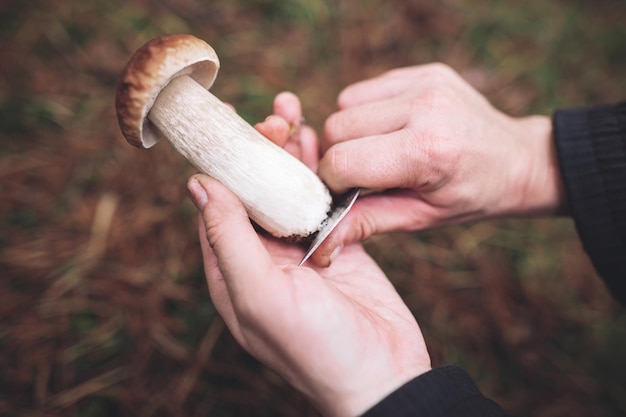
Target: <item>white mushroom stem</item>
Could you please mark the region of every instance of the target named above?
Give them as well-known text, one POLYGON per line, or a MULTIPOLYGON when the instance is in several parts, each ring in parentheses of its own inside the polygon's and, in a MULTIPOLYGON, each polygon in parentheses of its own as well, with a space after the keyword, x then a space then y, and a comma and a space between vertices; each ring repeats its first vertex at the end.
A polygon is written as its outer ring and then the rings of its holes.
POLYGON ((260 134, 231 109, 188 76, 181 76, 174 79, 161 91, 148 115, 149 119, 183 156, 187 158, 196 168, 220 181, 239 197, 251 218, 267 231, 278 237, 307 237, 318 230, 326 218, 331 206, 331 197, 329 191, 316 174, 294 157, 260 134))

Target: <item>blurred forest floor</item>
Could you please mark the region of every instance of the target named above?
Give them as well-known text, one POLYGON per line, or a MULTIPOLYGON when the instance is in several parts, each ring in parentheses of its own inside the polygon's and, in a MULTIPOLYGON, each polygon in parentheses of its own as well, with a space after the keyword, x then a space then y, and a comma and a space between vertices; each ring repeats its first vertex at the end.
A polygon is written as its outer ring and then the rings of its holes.
MULTIPOLYGON (((421 0, 215 0, 206 2, 189 0, 4 0, 0 6, 0 416, 317 416, 308 401, 239 348, 213 310, 205 285, 196 230, 195 209, 186 197, 185 181, 195 171, 165 142, 148 152, 130 147, 120 135, 113 109, 115 82, 127 59, 143 42, 165 33, 191 33, 213 44, 223 64, 212 92, 234 105, 248 121, 257 122, 270 113, 272 99, 279 91, 292 90, 302 97, 307 121, 318 129, 335 108, 336 95, 348 84, 395 67, 441 61, 451 65, 502 110, 513 115, 550 114, 555 108, 614 102, 626 98, 626 3, 622 0, 569 1, 421 0)), ((569 219, 511 219, 450 227, 421 233, 378 236, 365 245, 382 265, 422 325, 435 366, 450 362, 466 367, 484 392, 517 416, 626 416, 626 313, 611 298, 589 264, 569 219)))

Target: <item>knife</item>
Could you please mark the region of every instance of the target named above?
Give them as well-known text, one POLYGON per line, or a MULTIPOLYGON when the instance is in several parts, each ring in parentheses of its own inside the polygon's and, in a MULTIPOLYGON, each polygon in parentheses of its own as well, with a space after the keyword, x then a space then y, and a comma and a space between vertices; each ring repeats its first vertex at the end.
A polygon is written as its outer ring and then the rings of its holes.
POLYGON ((360 188, 353 188, 344 194, 338 197, 330 214, 321 227, 308 249, 305 255, 298 265, 299 267, 303 265, 329 235, 350 210, 360 193, 360 188))

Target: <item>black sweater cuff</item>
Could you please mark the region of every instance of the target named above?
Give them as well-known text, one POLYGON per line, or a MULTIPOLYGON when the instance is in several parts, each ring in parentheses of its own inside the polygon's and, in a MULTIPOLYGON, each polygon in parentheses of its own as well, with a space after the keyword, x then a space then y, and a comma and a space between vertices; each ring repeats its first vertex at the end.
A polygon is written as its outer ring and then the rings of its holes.
POLYGON ((604 106, 587 109, 558 110, 554 116, 554 137, 568 204, 584 248, 599 274, 603 278, 614 297, 622 303, 626 305, 626 103, 614 106, 604 106))
POLYGON ((387 397, 363 415, 362 417, 414 417, 418 416, 437 417, 502 417, 507 415, 499 405, 483 396, 468 374, 460 368, 455 366, 445 366, 428 372, 413 379, 387 397))

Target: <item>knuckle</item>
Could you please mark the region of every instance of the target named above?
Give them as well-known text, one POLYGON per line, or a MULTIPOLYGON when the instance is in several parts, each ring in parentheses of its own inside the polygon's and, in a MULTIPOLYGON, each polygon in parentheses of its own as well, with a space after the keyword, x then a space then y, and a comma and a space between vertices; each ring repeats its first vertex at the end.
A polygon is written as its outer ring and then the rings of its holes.
POLYGON ((423 67, 424 73, 421 75, 434 81, 446 81, 451 79, 455 77, 456 72, 448 65, 444 63, 439 62, 435 62, 426 65, 423 67))
POLYGON ((354 93, 352 88, 349 86, 342 90, 339 94, 337 98, 337 104, 339 109, 341 109, 346 107, 352 102, 354 93))
POLYGON ((219 216, 211 215, 205 212, 203 215, 203 219, 205 224, 206 232, 206 236, 209 244, 211 248, 215 249, 221 247, 221 242, 225 239, 225 234, 222 227, 220 227, 221 223, 219 216))
POLYGON ((340 136, 342 124, 340 114, 336 113, 328 117, 325 122, 323 128, 323 138, 330 146, 338 142, 340 136))
POLYGON ((371 214, 372 213, 365 212, 361 217, 360 221, 356 230, 356 237, 355 241, 363 241, 369 238, 377 232, 377 225, 376 216, 371 214))
POLYGON ((346 171, 345 160, 347 157, 345 153, 341 148, 340 143, 328 149, 323 158, 321 163, 320 170, 322 172, 327 176, 334 178, 342 176, 346 171))
POLYGON ((392 78, 401 77, 412 76, 419 70, 419 66, 410 66, 408 67, 403 67, 395 68, 388 70, 381 75, 381 77, 392 78))
POLYGON ((433 83, 423 89, 411 99, 410 104, 411 112, 418 115, 426 113, 430 118, 426 120, 440 121, 443 116, 449 115, 451 111, 455 108, 457 99, 454 94, 448 86, 444 84, 433 83))

